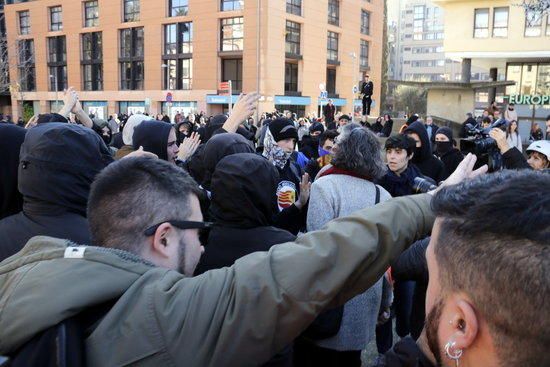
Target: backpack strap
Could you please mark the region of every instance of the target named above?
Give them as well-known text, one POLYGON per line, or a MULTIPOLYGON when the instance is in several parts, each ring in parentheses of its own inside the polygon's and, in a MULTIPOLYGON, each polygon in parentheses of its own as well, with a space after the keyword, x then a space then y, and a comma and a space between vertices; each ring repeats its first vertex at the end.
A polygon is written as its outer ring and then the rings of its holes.
POLYGON ((376 194, 375 201, 375 205, 380 203, 380 193, 381 195, 378 185, 375 184, 376 194))

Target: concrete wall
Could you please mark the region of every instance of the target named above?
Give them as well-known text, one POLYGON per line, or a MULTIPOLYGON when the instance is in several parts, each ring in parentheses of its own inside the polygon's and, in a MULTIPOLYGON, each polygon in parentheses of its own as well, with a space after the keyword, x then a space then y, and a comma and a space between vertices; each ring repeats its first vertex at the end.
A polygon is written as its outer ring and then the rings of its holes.
POLYGON ((427 104, 427 114, 437 116, 460 123, 466 119, 465 114, 474 110, 474 106, 475 96, 473 90, 459 89, 449 89, 445 90, 437 89, 432 89, 428 91, 427 104))
MULTIPOLYGON (((81 0, 39 0, 5 6, 9 48, 15 52, 17 39, 34 38, 37 91, 12 96, 12 103, 15 107, 22 96, 25 101, 39 101, 40 112, 49 112, 49 101, 56 100, 56 93, 48 91, 48 81, 46 37, 65 35, 67 39, 68 84, 81 90, 80 41, 81 33, 103 31, 103 57, 104 91, 80 92, 80 100, 85 101, 108 101, 108 114, 117 112, 117 101, 144 101, 146 97, 151 99, 150 113, 155 114, 160 110, 161 102, 165 100, 167 91, 162 89, 162 73, 163 24, 193 21, 193 70, 192 91, 172 91, 174 101, 197 101, 197 110, 212 113, 221 112, 221 105, 206 105, 206 94, 217 94, 217 86, 221 78, 221 59, 219 55, 220 19, 237 16, 244 16, 243 89, 244 93, 257 90, 257 73, 260 66, 260 92, 269 98, 260 104, 260 112, 273 109, 273 96, 284 95, 285 29, 286 19, 302 23, 302 52, 303 60, 299 62, 299 88, 303 96, 311 97, 312 104, 306 107, 306 112, 316 111, 319 82, 326 83, 326 43, 328 29, 339 33, 339 57, 341 64, 337 68, 337 93, 348 101, 343 111, 351 111, 354 97, 351 91, 359 76, 354 72, 354 62, 348 53, 355 52, 359 58, 361 37, 370 42, 369 58, 371 78, 376 85, 374 98, 379 103, 382 65, 383 0, 368 2, 361 0, 340 0, 340 27, 328 25, 327 18, 328 0, 303 0, 303 17, 286 13, 285 0, 261 0, 261 26, 257 19, 257 0, 246 0, 244 9, 239 11, 219 12, 219 0, 189 0, 189 12, 187 16, 168 18, 167 14, 167 0, 152 1, 141 0, 140 22, 122 23, 122 0, 99 0, 99 27, 83 28, 83 5, 81 0), (120 29, 143 26, 145 35, 145 88, 139 91, 119 91, 118 39, 120 29), (50 32, 48 7, 61 5, 63 12, 63 31, 50 32), (17 11, 30 10, 31 34, 23 36, 18 35, 17 11), (360 16, 361 8, 371 11, 371 36, 360 35, 360 16), (258 63, 256 47, 260 37, 260 59, 258 63)), ((15 58, 11 63, 10 75, 13 81, 18 79, 15 58)), ((373 114, 379 114, 377 102, 373 114)), ((358 72, 359 63, 357 59, 355 67, 358 72)))

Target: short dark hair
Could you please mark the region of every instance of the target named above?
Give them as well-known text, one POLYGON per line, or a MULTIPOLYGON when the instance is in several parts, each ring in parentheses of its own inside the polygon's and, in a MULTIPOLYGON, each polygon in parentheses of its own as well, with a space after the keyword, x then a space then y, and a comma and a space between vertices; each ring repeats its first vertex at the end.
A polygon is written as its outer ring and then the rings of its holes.
POLYGON ((443 293, 450 291, 458 291, 469 295, 477 312, 487 321, 499 359, 509 366, 550 366, 550 356, 547 350, 550 340, 550 324, 546 315, 550 293, 550 281, 549 277, 550 261, 549 241, 550 235, 550 196, 542 189, 550 187, 550 174, 525 170, 521 171, 508 171, 479 177, 471 181, 441 190, 432 201, 432 206, 437 217, 441 218, 441 226, 434 250, 437 263, 440 270, 439 275, 443 293))
POLYGON ((143 232, 148 227, 167 220, 186 220, 191 213, 189 201, 191 195, 201 195, 197 184, 185 171, 173 164, 159 159, 141 158, 125 158, 111 164, 98 175, 92 184, 88 202, 87 215, 94 245, 121 249, 138 255, 141 251, 140 247, 145 239, 143 232))
POLYGON ((414 152, 416 147, 416 141, 408 135, 400 133, 402 134, 395 134, 391 136, 386 140, 385 145, 385 150, 391 149, 395 149, 399 148, 407 151, 407 156, 411 156, 414 152))
POLYGON ((320 145, 321 147, 325 144, 326 140, 330 140, 334 141, 336 137, 338 137, 339 134, 337 130, 331 129, 333 130, 327 130, 322 133, 321 134, 319 140, 320 145))
POLYGON ((378 138, 369 130, 356 123, 344 125, 338 138, 338 147, 331 162, 334 167, 350 171, 370 178, 374 180, 383 177, 386 172, 386 166, 382 160, 380 152, 381 148, 378 138))

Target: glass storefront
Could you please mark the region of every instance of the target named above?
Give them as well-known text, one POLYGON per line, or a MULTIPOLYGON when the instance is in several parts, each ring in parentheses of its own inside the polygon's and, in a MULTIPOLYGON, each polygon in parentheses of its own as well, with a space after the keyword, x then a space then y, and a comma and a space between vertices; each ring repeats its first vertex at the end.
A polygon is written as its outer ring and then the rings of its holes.
POLYGON ((542 96, 550 96, 550 61, 546 62, 534 63, 511 63, 507 65, 507 75, 506 80, 515 81, 516 85, 506 87, 506 94, 505 103, 509 101, 512 96, 524 96, 518 100, 522 101, 530 101, 535 100, 535 102, 530 104, 516 104, 516 110, 518 114, 520 135, 521 135, 524 143, 527 143, 532 125, 537 123, 543 128, 547 117, 550 115, 550 104, 546 103, 542 104, 537 103, 543 99, 542 96), (538 97, 532 99, 533 95, 538 97))

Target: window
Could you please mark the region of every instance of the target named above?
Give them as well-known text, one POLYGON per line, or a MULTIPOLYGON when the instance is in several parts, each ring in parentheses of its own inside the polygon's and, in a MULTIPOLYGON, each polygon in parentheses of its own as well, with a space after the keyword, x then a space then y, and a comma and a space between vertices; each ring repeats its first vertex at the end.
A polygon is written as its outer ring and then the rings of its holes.
POLYGON ((425 17, 425 8, 422 4, 422 6, 414 6, 414 19, 424 19, 425 17))
POLYGON ((327 68, 326 75, 326 91, 330 94, 336 94, 336 69, 331 68, 327 68))
POLYGON ((132 22, 139 21, 140 19, 140 4, 139 0, 123 0, 123 12, 124 16, 123 21, 126 22, 132 22))
POLYGON ((334 32, 329 31, 328 33, 327 46, 327 60, 332 61, 338 61, 338 34, 334 32))
POLYGON ((484 9, 475 9, 474 33, 474 38, 489 38, 489 8, 484 9))
POLYGON ((192 44, 193 30, 193 23, 189 22, 182 22, 180 23, 164 25, 164 34, 163 71, 164 89, 173 90, 189 90, 192 86, 192 56, 193 48, 192 44))
POLYGON ((328 23, 332 25, 339 26, 339 11, 340 7, 339 4, 339 0, 329 0, 328 3, 328 23))
POLYGON ((546 36, 550 36, 550 15, 548 15, 547 18, 546 34, 546 36))
POLYGON ((369 56, 369 45, 368 41, 362 40, 361 39, 360 48, 360 67, 363 68, 368 68, 369 64, 368 60, 369 56))
POLYGON ((60 6, 49 7, 50 19, 50 31, 58 31, 63 29, 62 18, 62 7, 60 6))
POLYGON ((222 59, 222 81, 226 82, 230 80, 232 81, 232 89, 233 93, 240 93, 242 90, 242 59, 222 59))
POLYGON ((229 11, 240 10, 244 8, 244 0, 221 0, 221 11, 229 11))
POLYGON ((288 92, 298 92, 298 65, 293 63, 285 63, 285 93, 288 92))
POLYGON ((36 88, 35 66, 34 47, 34 40, 30 39, 18 41, 18 72, 19 82, 21 86, 21 91, 34 91, 36 88))
POLYGON ((292 14, 298 15, 301 16, 302 12, 302 0, 286 0, 286 12, 292 14))
POLYGON ((169 17, 186 16, 188 13, 188 0, 168 0, 169 2, 169 8, 168 6, 169 12, 169 17))
POLYGON ((47 38, 48 50, 48 63, 50 83, 50 91, 62 91, 67 88, 67 69, 66 46, 66 36, 58 36, 56 37, 51 37, 47 38))
POLYGON ((84 27, 95 27, 99 25, 99 13, 98 2, 96 1, 88 1, 84 2, 84 27))
POLYGON ((221 47, 221 51, 243 51, 244 33, 243 17, 236 17, 234 18, 227 18, 221 20, 222 43, 221 47))
POLYGON ((30 19, 29 12, 28 10, 26 11, 22 11, 18 12, 19 24, 19 34, 24 35, 26 35, 30 33, 30 19))
POLYGON ((83 33, 81 36, 82 52, 81 59, 83 90, 90 91, 96 91, 103 90, 102 46, 102 32, 92 32, 90 33, 83 33))
POLYGON ((506 38, 508 35, 508 29, 509 7, 500 7, 498 8, 494 8, 493 21, 493 37, 501 37, 506 38))
POLYGON ((542 32, 542 15, 539 11, 534 11, 528 10, 530 11, 526 11, 525 30, 525 37, 537 37, 541 36, 542 32))
POLYGON ((138 28, 129 28, 120 30, 120 52, 119 56, 120 78, 120 90, 143 90, 144 72, 144 36, 143 27, 138 28))
POLYGON ((291 55, 300 55, 300 50, 301 28, 301 24, 290 21, 286 21, 285 52, 291 55))
POLYGON ((370 33, 370 12, 367 11, 362 9, 361 12, 361 33, 365 35, 369 35, 370 33))

